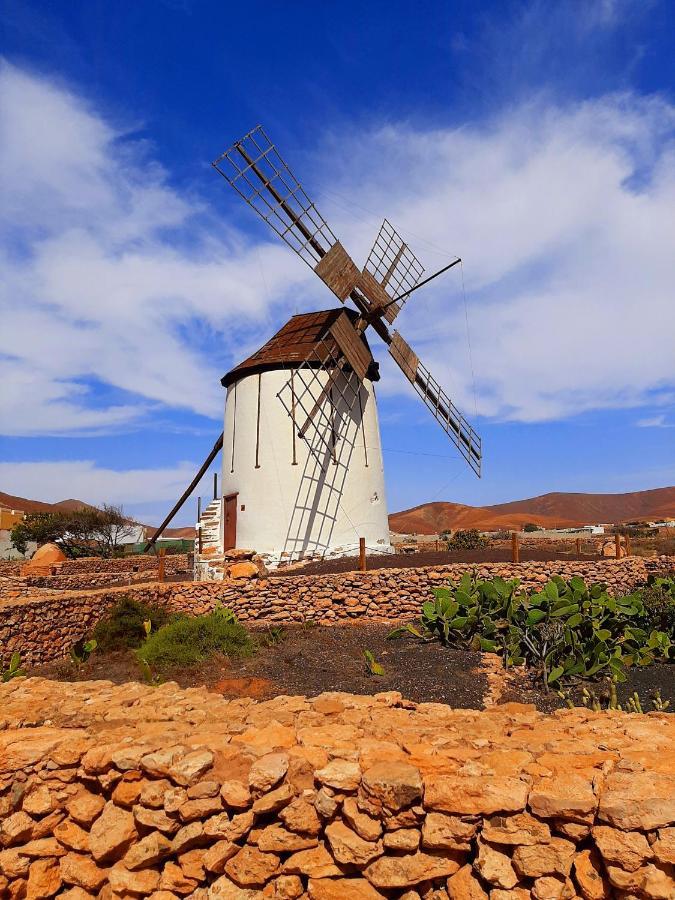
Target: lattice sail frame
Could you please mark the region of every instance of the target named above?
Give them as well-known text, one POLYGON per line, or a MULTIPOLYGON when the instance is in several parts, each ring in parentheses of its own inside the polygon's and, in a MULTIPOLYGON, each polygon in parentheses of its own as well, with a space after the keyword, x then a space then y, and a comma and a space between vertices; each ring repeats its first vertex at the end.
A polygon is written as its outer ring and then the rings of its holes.
POLYGON ((365 264, 364 271, 369 272, 382 287, 390 299, 390 305, 387 305, 384 316, 392 324, 408 297, 396 302, 396 298, 412 290, 419 281, 425 269, 410 248, 386 218, 385 218, 365 264))
POLYGON ((296 252, 312 269, 338 240, 261 126, 257 126, 214 161, 212 165, 294 252, 296 252))
POLYGON ((316 456, 320 447, 328 452, 333 462, 337 464, 338 444, 347 425, 347 421, 358 404, 363 382, 351 367, 331 333, 327 331, 300 365, 293 369, 290 376, 277 395, 293 423, 298 435, 305 440, 310 451, 316 456))

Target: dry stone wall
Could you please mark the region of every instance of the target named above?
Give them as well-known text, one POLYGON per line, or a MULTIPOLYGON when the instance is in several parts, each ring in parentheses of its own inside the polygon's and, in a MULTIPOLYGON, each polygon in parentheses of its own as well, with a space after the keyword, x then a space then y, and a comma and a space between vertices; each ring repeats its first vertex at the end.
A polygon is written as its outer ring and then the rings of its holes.
POLYGON ((190 614, 202 614, 221 604, 230 608, 247 624, 320 622, 331 623, 357 619, 399 620, 417 616, 422 602, 431 596, 431 590, 470 571, 486 579, 498 575, 507 578, 519 577, 525 587, 535 589, 556 573, 568 578, 578 574, 589 582, 604 581, 613 593, 626 593, 648 580, 644 560, 633 557, 627 559, 585 562, 454 564, 435 568, 378 570, 362 574, 357 572, 331 575, 240 579, 210 582, 151 583, 89 591, 43 592, 36 588, 33 596, 0 600, 0 663, 18 649, 25 664, 33 665, 66 656, 74 643, 86 634, 122 596, 128 596, 190 614))
POLYGON ((608 900, 671 900, 675 895, 675 717, 566 710, 548 718, 529 706, 508 704, 480 712, 406 701, 394 692, 365 697, 345 694, 228 701, 203 689, 182 690, 170 682, 159 687, 103 682, 65 684, 22 678, 0 686, 0 896, 10 898, 116 898, 253 900, 259 898, 326 900, 608 900))

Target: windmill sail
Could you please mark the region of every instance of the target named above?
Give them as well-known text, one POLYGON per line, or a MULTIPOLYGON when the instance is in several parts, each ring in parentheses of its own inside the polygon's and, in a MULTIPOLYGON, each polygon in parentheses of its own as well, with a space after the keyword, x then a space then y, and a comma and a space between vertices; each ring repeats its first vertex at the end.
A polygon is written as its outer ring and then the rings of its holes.
POLYGON ((382 304, 384 316, 391 325, 406 301, 395 302, 395 298, 412 291, 424 272, 424 268, 414 254, 389 222, 385 218, 367 260, 364 269, 364 275, 370 274, 377 284, 381 286, 386 298, 382 304))
POLYGON ((416 391, 476 474, 480 477, 482 457, 481 439, 465 417, 459 411, 442 388, 399 333, 394 331, 389 349, 391 356, 414 387, 416 391))

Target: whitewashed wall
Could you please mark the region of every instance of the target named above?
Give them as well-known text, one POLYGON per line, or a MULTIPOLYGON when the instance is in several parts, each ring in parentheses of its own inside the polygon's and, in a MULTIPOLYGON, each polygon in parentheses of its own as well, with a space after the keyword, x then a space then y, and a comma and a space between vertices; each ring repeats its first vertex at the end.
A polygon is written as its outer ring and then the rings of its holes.
MULTIPOLYGON (((289 370, 275 370, 246 376, 228 388, 225 415, 223 457, 223 495, 238 492, 237 527, 237 546, 252 548, 274 561, 318 554, 346 554, 358 551, 359 537, 365 537, 368 548, 390 550, 389 533, 379 426, 373 384, 366 380, 362 389, 363 430, 358 403, 349 415, 336 401, 336 418, 339 436, 336 446, 336 464, 316 436, 312 441, 320 460, 313 454, 304 440, 296 436, 295 442, 297 463, 293 465, 293 428, 287 410, 277 395, 288 384, 289 370), (259 379, 260 383, 260 403, 258 469, 256 465, 256 437, 259 379)), ((305 420, 298 411, 298 424, 305 420)))

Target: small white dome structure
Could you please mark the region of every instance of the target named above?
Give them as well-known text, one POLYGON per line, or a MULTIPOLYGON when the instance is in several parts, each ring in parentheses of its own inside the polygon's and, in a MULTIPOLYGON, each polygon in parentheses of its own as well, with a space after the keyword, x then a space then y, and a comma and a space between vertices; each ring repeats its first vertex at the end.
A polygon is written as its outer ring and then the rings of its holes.
MULTIPOLYGON (((299 437, 303 414, 299 400, 308 354, 339 316, 357 317, 344 308, 294 316, 257 352, 226 374, 221 382, 227 389, 224 426, 222 490, 224 507, 223 550, 233 547, 252 547, 271 565, 315 556, 346 555, 357 552, 362 536, 368 548, 390 550, 382 455, 374 383, 380 377, 364 336, 361 340, 370 360, 368 375, 358 386, 358 396, 350 395, 341 383, 350 378, 349 370, 335 376, 325 399, 330 420, 323 438, 318 427, 299 437), (284 391, 291 390, 285 403, 284 391)), ((329 370, 319 369, 310 377, 328 391, 329 370)))

